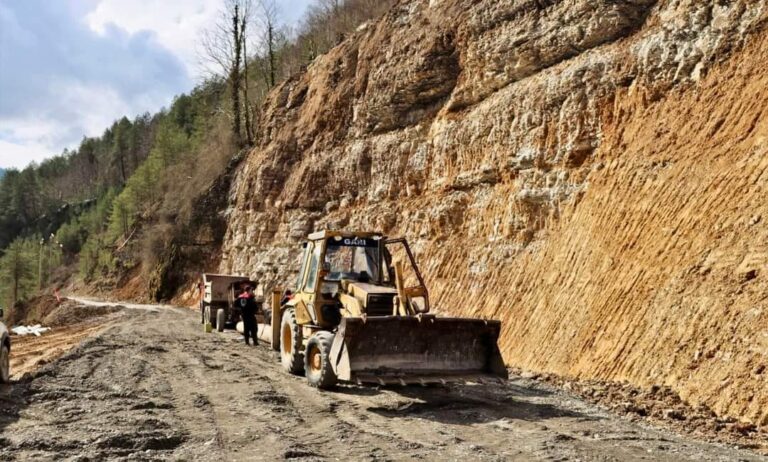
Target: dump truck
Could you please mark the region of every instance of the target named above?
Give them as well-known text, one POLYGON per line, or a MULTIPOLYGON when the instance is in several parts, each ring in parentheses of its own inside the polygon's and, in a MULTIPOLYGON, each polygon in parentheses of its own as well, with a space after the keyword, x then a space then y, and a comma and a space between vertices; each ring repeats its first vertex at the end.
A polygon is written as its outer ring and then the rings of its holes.
POLYGON ((322 231, 309 235, 303 246, 303 255, 295 287, 290 294, 280 289, 273 290, 270 335, 272 347, 280 352, 281 363, 288 373, 305 375, 310 385, 324 389, 333 387, 339 382, 390 384, 417 384, 505 380, 508 376, 497 343, 501 328, 500 321, 491 320, 441 317, 431 314, 429 294, 408 242, 404 239, 388 239, 382 233, 365 232, 322 231))
MULTIPOLYGON (((257 287, 257 282, 251 280, 246 276, 214 274, 204 273, 201 277, 201 299, 199 304, 202 324, 210 323, 217 331, 221 332, 226 328, 231 329, 235 328, 240 319, 240 311, 235 301, 245 286, 257 287)), ((264 300, 258 300, 259 304, 264 300)))

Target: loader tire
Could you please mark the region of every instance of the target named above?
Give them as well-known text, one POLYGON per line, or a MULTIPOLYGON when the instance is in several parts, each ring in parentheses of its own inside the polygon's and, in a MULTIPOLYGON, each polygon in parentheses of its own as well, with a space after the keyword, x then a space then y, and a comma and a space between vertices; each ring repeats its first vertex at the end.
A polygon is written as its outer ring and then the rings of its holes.
POLYGON ((285 370, 292 374, 298 375, 302 373, 304 369, 304 361, 302 349, 302 334, 301 327, 297 324, 294 309, 289 309, 284 312, 282 319, 280 333, 280 340, 281 362, 285 370))
POLYGON ((225 323, 225 310, 223 309, 218 309, 216 315, 216 328, 218 332, 222 332, 224 331, 225 323))
POLYGON ((206 323, 205 314, 205 304, 202 300, 200 303, 201 325, 206 323))
POLYGON ((334 334, 326 331, 321 331, 313 335, 308 341, 305 353, 305 374, 310 385, 320 389, 330 389, 336 386, 338 380, 331 364, 330 353, 334 338, 334 334))
POLYGON ((0 383, 5 384, 10 383, 10 367, 9 358, 10 354, 9 349, 7 345, 3 344, 0 348, 0 383))

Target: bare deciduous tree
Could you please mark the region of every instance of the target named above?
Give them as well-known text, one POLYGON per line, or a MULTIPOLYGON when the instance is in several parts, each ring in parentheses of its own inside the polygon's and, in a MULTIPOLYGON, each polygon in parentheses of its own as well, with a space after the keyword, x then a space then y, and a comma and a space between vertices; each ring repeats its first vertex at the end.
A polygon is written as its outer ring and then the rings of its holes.
POLYGON ((275 86, 277 78, 277 59, 276 55, 280 33, 278 29, 278 9, 274 0, 259 0, 256 17, 261 30, 261 37, 260 41, 267 66, 267 72, 264 73, 267 77, 267 83, 270 88, 275 86))
POLYGON ((232 129, 238 146, 255 144, 257 116, 259 104, 272 87, 289 75, 302 69, 319 55, 326 52, 341 41, 364 22, 383 14, 396 0, 313 0, 304 16, 304 20, 292 30, 279 22, 279 0, 223 0, 226 4, 219 18, 203 36, 201 44, 201 60, 206 78, 228 83, 230 87, 231 102, 225 111, 232 122, 232 129))
POLYGON ((245 136, 248 144, 253 144, 253 132, 247 93, 248 80, 247 75, 248 58, 246 54, 247 50, 247 25, 251 22, 253 10, 251 0, 227 0, 219 18, 212 27, 203 33, 200 53, 201 63, 207 78, 218 79, 226 79, 230 85, 232 120, 232 131, 238 146, 243 146, 243 119, 246 124, 245 136))

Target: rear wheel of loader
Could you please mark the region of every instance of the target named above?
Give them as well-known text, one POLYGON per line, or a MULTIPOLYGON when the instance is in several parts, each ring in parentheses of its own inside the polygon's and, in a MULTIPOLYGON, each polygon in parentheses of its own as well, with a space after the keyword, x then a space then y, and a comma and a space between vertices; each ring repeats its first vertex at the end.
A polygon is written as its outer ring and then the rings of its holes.
POLYGON ((337 383, 337 377, 331 365, 330 356, 331 347, 333 343, 334 334, 330 332, 322 331, 316 333, 309 339, 305 353, 305 374, 311 386, 322 389, 329 389, 334 387, 337 383))
POLYGON ((200 303, 201 325, 206 323, 205 312, 205 304, 202 300, 200 303))
POLYGON ((223 332, 225 324, 225 310, 223 309, 218 309, 216 315, 216 328, 218 332, 223 332))
POLYGON ((9 348, 5 345, 0 346, 0 383, 10 383, 10 375, 9 352, 9 348))
POLYGON ((302 352, 302 335, 301 328, 296 321, 294 309, 287 309, 283 315, 281 325, 281 340, 280 344, 281 360, 284 369, 291 374, 302 374, 304 367, 304 360, 302 352))

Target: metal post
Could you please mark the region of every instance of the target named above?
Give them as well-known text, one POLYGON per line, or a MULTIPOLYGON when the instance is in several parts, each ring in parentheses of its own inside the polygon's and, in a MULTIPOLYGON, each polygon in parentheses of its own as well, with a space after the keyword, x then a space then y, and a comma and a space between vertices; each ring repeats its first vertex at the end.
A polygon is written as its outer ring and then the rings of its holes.
POLYGON ((38 290, 42 290, 43 286, 42 273, 42 256, 44 244, 44 239, 41 239, 40 243, 38 273, 38 290))

